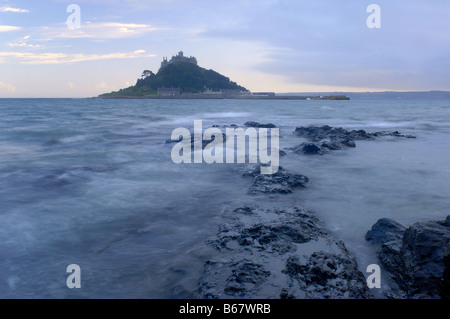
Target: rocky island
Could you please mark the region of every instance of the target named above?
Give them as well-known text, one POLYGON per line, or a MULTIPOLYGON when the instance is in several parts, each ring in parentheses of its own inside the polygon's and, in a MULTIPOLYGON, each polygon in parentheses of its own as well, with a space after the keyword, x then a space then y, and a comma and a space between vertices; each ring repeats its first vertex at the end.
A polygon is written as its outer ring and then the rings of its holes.
POLYGON ((162 99, 272 99, 295 100, 348 100, 349 98, 343 95, 329 96, 303 96, 279 95, 272 92, 251 92, 244 87, 232 81, 227 77, 211 69, 206 69, 199 66, 195 57, 186 57, 181 50, 177 55, 173 56, 170 60, 163 58, 160 68, 156 74, 149 70, 144 70, 135 85, 109 93, 101 94, 98 98, 139 98, 162 99))

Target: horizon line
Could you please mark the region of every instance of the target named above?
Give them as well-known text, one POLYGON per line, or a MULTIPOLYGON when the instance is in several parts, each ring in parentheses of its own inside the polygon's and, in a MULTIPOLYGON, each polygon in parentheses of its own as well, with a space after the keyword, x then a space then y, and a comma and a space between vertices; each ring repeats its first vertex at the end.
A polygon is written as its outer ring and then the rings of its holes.
MULTIPOLYGON (((431 92, 449 93, 450 95, 450 90, 391 90, 385 90, 383 91, 304 91, 282 92, 271 92, 269 93, 282 94, 305 94, 334 93, 357 94, 366 94, 389 93, 433 93, 431 92)), ((98 96, 73 97, 58 97, 52 96, 54 97, 0 97, 0 99, 91 99, 98 98, 98 96)), ((270 92, 268 91, 253 91, 256 92, 270 92)), ((134 98, 131 95, 129 98, 130 99, 134 98)), ((137 99, 143 99, 138 97, 134 97, 137 99)))

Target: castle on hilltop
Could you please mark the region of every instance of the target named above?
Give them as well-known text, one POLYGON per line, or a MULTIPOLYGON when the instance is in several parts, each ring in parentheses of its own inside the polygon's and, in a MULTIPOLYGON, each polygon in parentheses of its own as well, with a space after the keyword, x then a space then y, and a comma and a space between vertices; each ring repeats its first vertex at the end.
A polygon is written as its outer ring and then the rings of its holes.
POLYGON ((172 63, 180 62, 184 62, 191 63, 197 65, 197 61, 195 57, 189 56, 191 57, 185 57, 182 50, 176 56, 172 56, 172 57, 169 62, 167 58, 168 57, 163 57, 163 61, 161 63, 161 68, 162 68, 172 63))

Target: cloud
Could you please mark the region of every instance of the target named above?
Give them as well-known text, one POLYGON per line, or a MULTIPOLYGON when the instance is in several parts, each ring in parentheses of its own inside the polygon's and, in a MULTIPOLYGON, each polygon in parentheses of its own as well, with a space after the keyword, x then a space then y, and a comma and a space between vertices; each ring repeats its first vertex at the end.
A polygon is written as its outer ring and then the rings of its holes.
POLYGON ((42 37, 47 41, 58 39, 75 39, 79 38, 96 39, 113 39, 137 37, 142 36, 150 32, 160 31, 164 29, 146 24, 110 22, 96 23, 90 22, 81 24, 81 27, 73 30, 69 30, 66 25, 58 27, 46 27, 41 30, 42 37))
POLYGON ((40 49, 44 48, 44 46, 39 44, 31 44, 27 42, 27 41, 32 37, 28 35, 14 42, 10 42, 9 41, 8 46, 12 48, 19 47, 23 48, 40 49))
POLYGON ((0 32, 2 32, 15 31, 20 29, 21 28, 16 26, 0 25, 0 32))
POLYGON ((5 12, 22 13, 27 13, 30 11, 26 9, 25 9, 10 7, 2 6, 4 7, 0 7, 0 12, 5 12))
POLYGON ((153 57, 153 54, 148 54, 143 50, 137 50, 133 52, 118 53, 98 54, 89 54, 77 53, 73 54, 61 53, 41 53, 19 52, 0 52, 0 63, 13 62, 17 61, 22 64, 40 65, 45 64, 65 64, 99 60, 116 59, 127 59, 147 57, 153 57))
MULTIPOLYGON (((366 8, 370 2, 325 0, 319 1, 284 1, 267 3, 267 6, 259 6, 250 0, 243 3, 241 8, 227 18, 219 21, 224 23, 209 23, 200 36, 204 38, 224 41, 239 40, 243 42, 260 42, 262 47, 278 49, 266 53, 267 59, 250 64, 252 69, 260 72, 285 76, 290 83, 306 83, 318 85, 362 86, 366 87, 402 89, 411 88, 447 87, 450 79, 449 63, 445 56, 450 55, 450 37, 448 32, 450 25, 447 12, 450 8, 450 1, 423 4, 420 0, 402 1, 394 1, 380 0, 376 2, 382 7, 382 28, 377 30, 367 28, 366 21, 368 14, 366 8), (246 4, 254 7, 250 11, 246 4)), ((222 14, 230 11, 222 10, 222 14)))
POLYGON ((16 92, 16 89, 13 85, 5 83, 0 81, 0 92, 16 92))

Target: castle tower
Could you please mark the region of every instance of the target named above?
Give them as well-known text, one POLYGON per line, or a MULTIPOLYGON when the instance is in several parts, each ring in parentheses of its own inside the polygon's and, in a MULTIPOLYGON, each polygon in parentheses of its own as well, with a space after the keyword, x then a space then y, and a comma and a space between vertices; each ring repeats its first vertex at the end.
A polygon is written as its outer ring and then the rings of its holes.
POLYGON ((161 63, 161 68, 162 68, 172 63, 181 62, 186 62, 191 63, 197 65, 197 61, 195 57, 189 56, 191 57, 184 57, 184 55, 183 51, 179 51, 177 55, 172 56, 172 57, 169 61, 167 57, 163 57, 163 61, 161 63))

